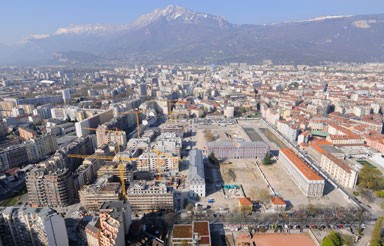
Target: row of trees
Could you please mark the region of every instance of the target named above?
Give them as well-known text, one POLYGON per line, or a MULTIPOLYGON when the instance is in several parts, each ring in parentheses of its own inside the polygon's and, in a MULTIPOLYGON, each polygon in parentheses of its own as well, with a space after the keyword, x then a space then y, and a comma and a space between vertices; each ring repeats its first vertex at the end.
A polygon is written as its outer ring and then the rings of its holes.
POLYGON ((372 234, 370 245, 373 246, 380 246, 384 244, 384 240, 382 240, 382 231, 384 219, 384 217, 380 217, 376 222, 373 229, 372 234))

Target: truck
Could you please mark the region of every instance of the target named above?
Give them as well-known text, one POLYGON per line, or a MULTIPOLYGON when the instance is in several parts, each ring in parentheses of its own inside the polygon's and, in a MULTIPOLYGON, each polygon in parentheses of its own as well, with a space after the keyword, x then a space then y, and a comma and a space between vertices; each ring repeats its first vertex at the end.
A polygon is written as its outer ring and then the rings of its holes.
POLYGON ((214 199, 213 198, 209 198, 211 199, 208 199, 208 203, 214 203, 214 199))

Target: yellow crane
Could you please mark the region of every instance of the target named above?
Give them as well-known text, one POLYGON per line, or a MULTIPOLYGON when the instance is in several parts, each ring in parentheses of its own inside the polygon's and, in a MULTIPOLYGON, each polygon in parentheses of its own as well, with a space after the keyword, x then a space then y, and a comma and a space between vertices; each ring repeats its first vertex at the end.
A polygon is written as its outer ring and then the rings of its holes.
MULTIPOLYGON (((125 168, 122 162, 123 161, 133 161, 139 159, 137 158, 131 158, 123 157, 117 153, 120 153, 120 147, 118 143, 117 146, 118 150, 116 151, 114 156, 107 156, 94 154, 92 155, 69 154, 68 153, 68 157, 75 158, 87 159, 88 158, 104 160, 108 160, 111 161, 115 159, 116 155, 118 155, 119 177, 121 182, 122 196, 122 197, 125 202, 126 198, 126 190, 125 185, 124 174, 125 168)), ((116 135, 118 130, 116 127, 116 135)), ((108 131, 113 131, 111 130, 105 130, 108 131)))
POLYGON ((139 115, 140 113, 144 113, 145 112, 137 109, 136 110, 127 112, 120 113, 119 115, 135 114, 136 114, 136 118, 137 130, 138 137, 139 139, 141 138, 140 129, 139 115))

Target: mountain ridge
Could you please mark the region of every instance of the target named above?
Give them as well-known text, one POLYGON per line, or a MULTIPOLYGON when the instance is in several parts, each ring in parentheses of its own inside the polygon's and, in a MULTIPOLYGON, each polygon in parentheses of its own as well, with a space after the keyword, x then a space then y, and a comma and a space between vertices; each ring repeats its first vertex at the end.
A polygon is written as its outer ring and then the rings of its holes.
POLYGON ((64 60, 72 62, 92 62, 90 58, 97 57, 95 61, 99 62, 103 59, 127 62, 157 62, 210 63, 240 62, 259 63, 270 60, 274 63, 320 63, 325 61, 358 62, 371 62, 384 61, 384 15, 336 16, 324 16, 305 20, 262 25, 254 25, 248 24, 240 25, 229 23, 225 18, 193 11, 179 6, 170 5, 162 9, 157 9, 138 18, 130 24, 110 25, 98 24, 76 25, 58 28, 53 34, 35 35, 26 41, 23 47, 16 52, 22 59, 22 50, 29 54, 29 59, 35 58, 51 59, 66 56, 64 60), (87 58, 82 61, 82 55, 87 58))

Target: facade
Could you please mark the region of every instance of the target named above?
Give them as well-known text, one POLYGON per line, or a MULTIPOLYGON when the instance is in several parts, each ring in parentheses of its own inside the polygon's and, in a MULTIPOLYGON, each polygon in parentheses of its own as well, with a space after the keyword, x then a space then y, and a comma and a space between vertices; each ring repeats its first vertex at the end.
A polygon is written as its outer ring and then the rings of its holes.
POLYGON ((324 187, 325 183, 324 179, 313 170, 306 164, 291 150, 287 148, 280 149, 279 159, 282 164, 289 175, 296 184, 304 194, 308 197, 322 197, 324 192, 324 187))
POLYGON ((174 154, 178 156, 182 155, 181 154, 182 142, 182 138, 177 136, 176 133, 172 132, 165 132, 167 133, 162 133, 156 140, 156 141, 153 146, 153 148, 161 152, 164 152, 174 154))
POLYGON ((207 150, 208 154, 214 153, 215 157, 219 159, 239 159, 252 158, 256 158, 263 159, 268 152, 269 154, 269 147, 267 143, 261 142, 209 142, 207 145, 207 150))
POLYGON ((233 106, 227 106, 224 110, 224 116, 227 118, 232 118, 234 117, 234 113, 235 109, 233 106))
POLYGON ((114 218, 113 216, 106 212, 101 212, 100 215, 100 245, 107 246, 125 246, 124 224, 120 222, 118 218, 114 218))
POLYGON ((104 179, 100 179, 95 184, 85 185, 79 192, 80 202, 83 207, 88 210, 93 211, 98 211, 104 202, 112 201, 116 201, 120 200, 121 194, 121 187, 120 183, 116 182, 111 183, 104 179))
POLYGON ((200 246, 207 245, 212 245, 211 241, 210 230, 210 226, 208 221, 193 221, 192 224, 180 224, 174 225, 172 232, 172 238, 171 245, 202 245, 200 246))
POLYGON ((0 170, 6 170, 10 168, 19 167, 23 165, 28 163, 28 156, 27 151, 25 146, 21 144, 18 145, 10 146, 0 151, 0 170))
POLYGON ((62 90, 62 97, 64 104, 69 104, 71 99, 70 90, 71 89, 66 89, 62 90))
POLYGON ((34 208, 22 207, 18 208, 14 207, 7 207, 5 208, 0 208, 0 238, 3 245, 41 245, 64 246, 69 245, 66 226, 63 218, 54 211, 49 208, 34 208))
POLYGON ((72 204, 76 195, 73 182, 72 175, 69 169, 65 168, 61 168, 55 165, 49 167, 44 169, 42 168, 35 168, 31 170, 28 174, 26 182, 28 193, 30 205, 33 207, 49 206, 50 207, 64 207, 72 204))
POLYGON ((93 217, 91 221, 86 225, 84 229, 85 237, 86 238, 84 238, 88 246, 99 246, 100 236, 100 228, 99 217, 93 217))
POLYGON ((45 134, 47 135, 42 135, 29 140, 24 143, 25 146, 27 151, 28 159, 31 162, 35 162, 39 161, 50 154, 54 153, 58 148, 57 140, 55 136, 50 134, 45 134))
POLYGON ((107 144, 110 142, 114 142, 118 143, 121 146, 125 146, 127 143, 126 133, 123 131, 113 131, 106 129, 103 127, 98 127, 96 131, 97 146, 101 146, 102 145, 107 144))
POLYGON ((351 165, 342 158, 337 158, 335 155, 328 152, 325 146, 321 145, 321 143, 317 144, 312 142, 310 145, 310 151, 318 156, 317 162, 322 169, 328 174, 340 185, 346 188, 352 189, 356 186, 358 175, 358 166, 354 165, 354 166, 351 165))
POLYGON ((20 127, 18 128, 19 132, 19 135, 22 140, 27 140, 32 139, 37 136, 37 133, 34 131, 33 130, 20 127))
POLYGON ((174 172, 178 172, 179 170, 179 159, 178 157, 170 156, 163 154, 164 153, 159 154, 151 152, 144 152, 143 154, 139 156, 137 165, 137 169, 138 171, 163 172, 168 172, 166 171, 174 172))
POLYGON ((78 137, 86 136, 90 134, 91 134, 91 130, 85 129, 88 128, 97 128, 99 125, 104 123, 108 121, 113 118, 113 109, 109 109, 109 110, 104 111, 83 120, 75 123, 76 133, 78 137))
POLYGON ((167 187, 165 183, 157 182, 158 181, 152 182, 148 182, 142 181, 144 182, 138 182, 131 184, 127 191, 127 199, 131 205, 132 210, 162 210, 160 209, 169 210, 173 210, 174 206, 173 190, 171 188, 167 187))
POLYGON ((189 176, 190 192, 190 196, 193 197, 205 197, 206 195, 206 187, 204 169, 202 150, 191 150, 189 154, 189 176))
POLYGON ((244 213, 245 214, 251 214, 251 213, 253 209, 253 205, 252 201, 248 198, 244 197, 240 197, 242 198, 239 198, 239 208, 240 212, 244 213))

